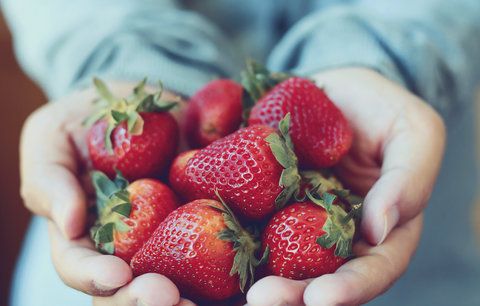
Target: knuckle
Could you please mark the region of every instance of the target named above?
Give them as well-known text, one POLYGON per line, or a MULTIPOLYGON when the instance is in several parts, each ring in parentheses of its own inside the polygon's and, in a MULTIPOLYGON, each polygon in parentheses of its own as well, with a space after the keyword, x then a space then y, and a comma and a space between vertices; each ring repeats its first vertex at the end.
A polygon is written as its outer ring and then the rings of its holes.
POLYGON ((25 121, 24 126, 24 128, 29 128, 34 127, 39 123, 43 122, 45 117, 48 116, 49 109, 50 109, 49 105, 44 105, 38 108, 29 115, 25 121))
POLYGON ((25 207, 29 210, 33 212, 37 211, 35 210, 36 207, 34 199, 32 196, 32 193, 31 188, 24 183, 23 182, 20 188, 20 195, 23 201, 25 207))
POLYGON ((443 119, 439 113, 430 106, 424 108, 423 115, 424 120, 420 121, 423 122, 425 127, 429 133, 432 133, 438 137, 445 137, 446 129, 443 119))

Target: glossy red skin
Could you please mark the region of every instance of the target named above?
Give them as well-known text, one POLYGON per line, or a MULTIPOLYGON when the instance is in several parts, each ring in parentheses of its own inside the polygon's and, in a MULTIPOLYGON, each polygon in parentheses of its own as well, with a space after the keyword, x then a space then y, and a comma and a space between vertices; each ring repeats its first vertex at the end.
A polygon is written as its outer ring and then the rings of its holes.
POLYGON ((142 179, 134 182, 127 187, 130 196, 129 198, 132 206, 129 218, 121 218, 131 229, 126 232, 115 232, 114 239, 115 255, 129 262, 133 256, 151 236, 154 231, 163 220, 180 205, 173 191, 166 185, 154 179, 142 179))
POLYGON ((310 202, 304 203, 296 203, 289 206, 276 213, 269 222, 263 233, 262 246, 264 250, 268 246, 270 251, 267 263, 264 267, 268 275, 275 275, 296 280, 300 280, 317 277, 326 274, 335 272, 347 260, 340 257, 334 256, 335 246, 329 249, 325 249, 316 243, 316 239, 325 233, 322 228, 327 217, 326 211, 322 208, 310 202))
POLYGON ((144 121, 143 131, 141 135, 129 135, 126 122, 123 122, 115 128, 111 136, 114 153, 110 155, 104 146, 104 137, 107 126, 106 120, 101 120, 94 124, 89 131, 87 137, 87 141, 90 158, 95 169, 103 172, 112 179, 115 175, 115 169, 118 169, 130 181, 141 178, 150 177, 156 177, 162 175, 163 171, 167 169, 177 149, 178 144, 179 132, 178 125, 172 115, 166 112, 160 113, 139 113, 144 121))
POLYGON ((243 89, 241 85, 231 80, 225 79, 219 79, 209 83, 191 97, 188 104, 185 115, 185 134, 189 144, 193 148, 205 147, 214 141, 223 137, 237 130, 241 123, 242 119, 242 97, 243 89))
POLYGON ((152 236, 132 259, 131 266, 135 276, 147 273, 159 273, 169 278, 179 288, 182 295, 195 299, 205 300, 221 300, 229 298, 240 292, 238 275, 230 276, 230 270, 233 264, 235 253, 233 249, 233 243, 219 239, 218 234, 226 228, 222 213, 209 205, 221 207, 220 203, 214 200, 196 200, 180 207, 168 216, 155 231, 152 236))
POLYGON ((341 112, 322 90, 309 80, 297 77, 292 77, 279 84, 258 101, 256 105, 252 108, 248 122, 249 125, 262 124, 277 127, 279 122, 287 113, 291 113, 291 126, 290 133, 300 165, 305 168, 318 169, 335 165, 348 151, 352 145, 353 134, 348 122, 341 112))
MULTIPOLYGON (((185 172, 188 182, 188 190, 181 191, 190 200, 204 198, 217 198, 214 190, 217 190, 223 199, 238 216, 250 220, 261 220, 272 214, 275 209, 275 200, 282 189, 279 185, 279 180, 283 168, 276 160, 265 138, 276 130, 267 126, 251 126, 240 130, 219 140, 200 150, 188 161, 185 172)), ((173 183, 174 190, 181 193, 175 187, 173 183)))
POLYGON ((184 200, 188 197, 185 196, 191 188, 188 178, 186 175, 186 167, 188 162, 199 150, 191 150, 182 153, 177 156, 172 163, 169 173, 169 183, 172 189, 174 189, 179 196, 184 200))

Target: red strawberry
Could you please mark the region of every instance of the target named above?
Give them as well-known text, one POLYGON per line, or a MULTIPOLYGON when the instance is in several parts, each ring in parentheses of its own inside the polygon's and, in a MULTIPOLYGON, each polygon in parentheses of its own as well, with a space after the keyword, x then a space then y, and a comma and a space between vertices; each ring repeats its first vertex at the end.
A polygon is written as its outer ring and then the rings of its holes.
POLYGON ((188 104, 185 116, 185 131, 188 142, 191 147, 203 147, 235 131, 239 127, 242 120, 242 99, 243 89, 241 85, 231 80, 225 79, 219 79, 209 83, 192 96, 188 104))
POLYGON ((95 171, 92 176, 97 195, 97 201, 98 219, 91 232, 92 238, 95 242, 97 248, 104 253, 113 254, 129 262, 133 256, 150 237, 153 232, 168 214, 177 208, 178 202, 173 192, 165 185, 155 179, 141 179, 129 184, 120 174, 112 181, 101 172, 95 171))
MULTIPOLYGON (((260 97, 257 103, 252 107, 248 121, 248 125, 263 124, 275 127, 278 123, 287 113, 291 113, 291 136, 300 165, 307 168, 321 168, 333 166, 346 154, 351 146, 353 135, 352 131, 346 119, 341 112, 322 90, 309 80, 298 77, 290 77, 279 84, 272 86, 262 84, 258 86, 266 86, 262 92, 268 92, 262 96, 258 93, 249 89, 253 98, 260 97)), ((249 83, 245 81, 247 88, 256 88, 251 85, 258 81, 252 79, 249 83)), ((261 80, 271 78, 267 73, 261 80)))
POLYGON ((259 261, 254 257, 259 245, 247 231, 243 229, 225 204, 214 200, 207 200, 203 199, 194 201, 182 206, 173 212, 161 223, 152 236, 133 258, 130 264, 135 275, 140 275, 146 273, 159 273, 171 279, 179 288, 182 294, 194 299, 221 300, 234 296, 244 289, 247 280, 253 281, 254 268, 263 262, 265 258, 259 261))
POLYGON ((127 99, 117 98, 113 96, 104 84, 96 78, 95 83, 100 96, 102 104, 99 112, 88 119, 92 125, 87 136, 87 141, 90 157, 94 168, 105 173, 111 178, 115 176, 115 169, 119 170, 130 180, 146 177, 158 176, 167 168, 177 149, 179 132, 177 123, 168 110, 173 107, 176 103, 168 103, 160 101, 161 91, 155 94, 147 94, 144 88, 145 80, 136 87, 132 96, 127 99))
POLYGON ((275 209, 283 206, 299 188, 300 178, 297 168, 297 160, 288 134, 289 116, 280 122, 280 132, 267 126, 253 126, 241 129, 234 133, 213 143, 197 152, 193 157, 188 160, 185 171, 186 183, 181 184, 186 187, 180 190, 176 181, 170 181, 176 192, 182 193, 187 199, 214 198, 216 189, 234 211, 242 217, 253 220, 260 220, 273 213, 275 209))
POLYGON ((324 274, 335 272, 351 255, 352 240, 355 230, 355 224, 352 218, 354 214, 347 213, 338 205, 332 205, 335 198, 333 194, 324 193, 321 199, 316 199, 308 192, 309 197, 312 202, 298 203, 293 204, 276 213, 270 221, 264 231, 262 244, 264 249, 268 248, 270 253, 265 267, 267 273, 297 280, 317 277, 324 274))
POLYGON ((172 163, 169 174, 169 181, 170 185, 176 192, 179 195, 183 198, 189 198, 184 195, 191 189, 189 181, 186 175, 186 169, 188 161, 200 150, 191 150, 182 153, 177 156, 172 163))

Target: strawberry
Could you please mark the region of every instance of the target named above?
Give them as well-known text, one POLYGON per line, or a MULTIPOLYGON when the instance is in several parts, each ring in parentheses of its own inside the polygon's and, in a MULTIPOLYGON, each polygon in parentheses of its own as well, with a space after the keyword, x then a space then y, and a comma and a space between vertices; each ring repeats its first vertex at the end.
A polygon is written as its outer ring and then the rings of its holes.
POLYGON ((103 253, 115 255, 129 262, 133 256, 150 237, 153 232, 163 219, 179 205, 174 193, 165 185, 155 179, 141 179, 129 184, 119 172, 115 179, 111 180, 103 173, 95 171, 91 177, 96 190, 98 219, 91 231, 91 235, 97 248, 103 253))
POLYGON ((318 169, 335 165, 348 151, 352 143, 353 133, 346 119, 342 113, 328 97, 325 92, 308 79, 297 77, 290 77, 278 84, 279 78, 275 74, 272 84, 265 84, 264 80, 272 77, 266 71, 262 71, 263 77, 258 76, 252 80, 248 73, 244 78, 244 83, 251 94, 252 99, 258 99, 257 103, 251 108, 247 125, 263 124, 275 127, 278 123, 287 113, 291 113, 291 136, 301 167, 318 169), (257 88, 251 84, 257 84, 257 88), (263 87, 263 91, 257 90, 263 87))
POLYGON ((180 207, 169 215, 160 225, 141 249, 136 253, 131 262, 132 270, 136 276, 146 273, 159 273, 171 279, 180 290, 182 295, 199 300, 221 300, 229 298, 244 290, 247 281, 253 282, 254 269, 265 261, 267 254, 260 260, 255 259, 255 253, 260 245, 249 232, 242 228, 233 214, 223 201, 219 202, 214 200, 201 199, 191 202, 180 207))
POLYGON ((332 204, 337 196, 325 192, 320 199, 314 197, 308 190, 307 193, 310 201, 302 203, 295 203, 276 213, 269 222, 263 233, 262 247, 270 252, 265 268, 266 273, 297 280, 317 277, 324 274, 335 272, 352 254, 352 241, 355 231, 354 210, 348 213, 340 206, 332 204))
POLYGON ((209 83, 191 97, 186 110, 185 119, 185 127, 186 137, 190 146, 195 148, 200 147, 204 147, 216 140, 221 138, 235 131, 239 127, 242 120, 242 99, 243 89, 241 85, 231 80, 225 79, 218 79, 209 83))
POLYGON ((188 161, 200 150, 191 150, 182 153, 177 156, 172 163, 169 174, 169 181, 170 185, 176 192, 176 193, 182 197, 190 190, 190 184, 188 179, 186 175, 186 169, 188 161))
POLYGON ((98 112, 87 119, 86 123, 92 125, 87 136, 87 141, 90 158, 94 168, 103 172, 113 179, 116 168, 131 180, 146 177, 152 177, 160 175, 168 166, 176 151, 178 144, 178 124, 168 110, 175 106, 175 102, 160 102, 161 90, 154 94, 146 93, 145 88, 146 80, 142 81, 134 90, 133 96, 126 98, 118 98, 113 96, 104 83, 95 78, 95 85, 100 96, 98 112))
POLYGON ((239 217, 251 220, 260 220, 272 214, 276 208, 282 207, 297 191, 300 185, 300 178, 297 168, 297 159, 293 151, 293 147, 288 133, 290 116, 286 116, 279 124, 280 132, 268 126, 253 126, 241 129, 226 137, 218 140, 194 154, 188 161, 183 175, 171 174, 170 181, 175 191, 182 194, 189 200, 214 197, 217 190, 239 217), (186 187, 179 188, 178 177, 183 177, 181 185, 186 187))

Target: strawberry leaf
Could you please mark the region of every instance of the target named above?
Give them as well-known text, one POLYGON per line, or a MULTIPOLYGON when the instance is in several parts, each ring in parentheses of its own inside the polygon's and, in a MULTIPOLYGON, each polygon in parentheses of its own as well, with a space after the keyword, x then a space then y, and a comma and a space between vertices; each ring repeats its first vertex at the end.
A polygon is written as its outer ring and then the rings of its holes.
POLYGON ((137 113, 136 112, 132 113, 132 115, 134 118, 130 120, 134 122, 132 123, 131 124, 131 129, 129 126, 129 133, 132 135, 141 135, 143 132, 144 125, 144 121, 143 118, 137 113))
POLYGON ((278 84, 287 79, 291 77, 292 75, 285 73, 274 73, 270 72, 267 68, 254 60, 248 59, 246 62, 246 66, 245 70, 241 72, 241 82, 243 86, 250 96, 254 103, 264 96, 265 94, 278 84))
POLYGON ((109 243, 102 244, 101 248, 100 246, 100 251, 105 254, 110 254, 110 255, 114 254, 114 242, 107 242, 109 243))
POLYGON ((114 110, 112 110, 111 113, 111 115, 117 124, 126 120, 128 120, 128 115, 126 113, 114 110))
POLYGON ((115 223, 115 231, 122 232, 128 232, 130 230, 130 226, 126 224, 126 223, 121 220, 120 220, 115 223))
POLYGON ((92 174, 92 182, 96 192, 97 200, 97 206, 99 210, 103 209, 104 205, 113 194, 118 191, 118 186, 112 181, 103 173, 99 171, 93 171, 92 174))
POLYGON ((94 78, 93 82, 98 94, 99 94, 100 97, 108 101, 113 101, 116 99, 115 98, 104 82, 98 78, 94 78))
POLYGON ((97 231, 95 235, 95 241, 100 244, 111 242, 113 241, 113 232, 114 224, 112 223, 107 223, 107 224, 100 226, 97 231))
POLYGON ((106 149, 109 154, 113 154, 113 146, 111 138, 112 136, 113 130, 115 129, 116 125, 114 124, 109 123, 109 124, 105 133, 104 141, 104 145, 106 149))
POLYGON ((139 96, 143 94, 144 94, 145 90, 145 86, 147 82, 147 77, 145 77, 140 83, 135 86, 133 92, 135 96, 139 96))
POLYGON ((239 285, 242 292, 244 291, 248 280, 250 287, 254 281, 256 267, 266 262, 264 257, 268 256, 268 252, 263 254, 262 259, 258 260, 255 256, 256 252, 259 248, 260 244, 249 231, 245 230, 238 221, 231 210, 221 197, 216 189, 215 192, 222 206, 220 207, 211 205, 209 206, 223 213, 222 214, 226 228, 219 233, 217 237, 222 240, 232 242, 235 253, 234 260, 230 272, 231 276, 238 274, 239 276, 239 285))
POLYGON ((322 228, 325 234, 317 238, 316 242, 322 247, 326 249, 329 249, 335 246, 335 255, 344 258, 352 257, 352 242, 355 231, 355 222, 351 218, 347 218, 348 215, 341 206, 333 204, 335 200, 336 196, 328 193, 323 193, 321 198, 317 198, 312 195, 308 189, 306 193, 308 197, 313 203, 318 205, 325 209, 328 215, 328 216, 322 228))
POLYGON ((127 188, 129 184, 128 180, 124 177, 120 170, 116 169, 115 168, 116 176, 113 182, 114 182, 118 189, 125 189, 127 188))
POLYGON ((90 127, 97 122, 107 116, 107 112, 106 110, 102 109, 87 117, 82 123, 83 126, 90 127))
POLYGON ((241 72, 241 82, 244 89, 243 91, 242 100, 243 113, 242 115, 244 123, 247 121, 250 114, 251 109, 259 99, 260 99, 269 91, 278 84, 292 76, 292 75, 284 73, 272 73, 262 65, 250 59, 246 60, 246 66, 245 70, 241 72))
POLYGON ((117 205, 112 208, 112 211, 117 213, 123 216, 128 218, 130 216, 131 208, 131 204, 129 203, 122 203, 117 205))
POLYGON ((269 144, 270 148, 276 159, 284 168, 290 167, 292 163, 290 159, 290 157, 286 151, 284 143, 280 137, 277 133, 272 133, 265 139, 269 144))
POLYGON ((113 254, 115 250, 114 249, 113 239, 115 231, 124 232, 128 231, 130 227, 123 221, 123 218, 129 218, 132 207, 130 201, 130 195, 127 189, 129 183, 118 170, 115 180, 110 180, 104 173, 97 171, 92 172, 92 181, 95 188, 97 200, 97 206, 96 204, 98 218, 90 231, 91 236, 95 243, 97 249, 104 253, 113 254))
POLYGON ((280 176, 279 184, 283 189, 277 197, 275 201, 275 205, 277 209, 281 209, 291 199, 293 195, 297 194, 300 188, 301 178, 299 174, 297 164, 298 164, 298 160, 294 152, 293 144, 289 135, 290 123, 290 112, 279 122, 279 133, 272 133, 265 139, 269 144, 271 150, 278 163, 284 168, 280 176))

